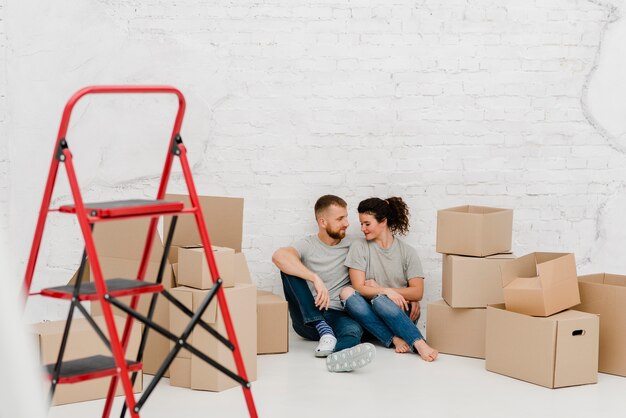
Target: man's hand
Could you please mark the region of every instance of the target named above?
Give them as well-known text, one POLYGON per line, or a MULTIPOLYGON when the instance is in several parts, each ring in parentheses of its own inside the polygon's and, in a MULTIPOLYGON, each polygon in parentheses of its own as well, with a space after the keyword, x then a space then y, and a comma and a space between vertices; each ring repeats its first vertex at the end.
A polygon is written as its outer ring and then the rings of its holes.
POLYGON ((420 306, 419 301, 413 301, 411 302, 410 303, 410 318, 413 322, 417 320, 419 316, 420 312, 420 306))
POLYGON ((323 282, 319 276, 315 275, 313 282, 314 287, 316 292, 315 302, 315 306, 320 310, 329 308, 330 301, 329 294, 328 290, 323 282))
POLYGON ((396 291, 392 289, 388 288, 383 291, 383 294, 387 295, 390 299, 404 311, 408 310, 409 306, 407 305, 409 305, 405 298, 396 291))
POLYGON ((366 279, 364 285, 368 287, 379 288, 381 288, 381 286, 377 283, 375 279, 368 279, 367 281, 366 279))

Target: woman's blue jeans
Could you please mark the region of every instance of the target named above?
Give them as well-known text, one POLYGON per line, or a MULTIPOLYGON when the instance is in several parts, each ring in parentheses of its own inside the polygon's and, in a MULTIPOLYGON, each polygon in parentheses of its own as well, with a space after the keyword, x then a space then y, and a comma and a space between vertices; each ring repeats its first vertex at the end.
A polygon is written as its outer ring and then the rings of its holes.
POLYGON ((412 350, 415 342, 424 338, 416 326, 410 319, 408 313, 401 309, 385 295, 378 295, 369 302, 361 295, 357 292, 355 292, 344 301, 344 307, 348 314, 353 318, 382 343, 387 347, 391 346, 393 336, 398 336, 408 343, 412 350))
POLYGON ((325 320, 332 329, 337 339, 337 343, 335 347, 335 351, 340 351, 347 348, 350 348, 360 343, 363 332, 362 327, 344 311, 333 309, 321 310, 316 307, 312 293, 304 279, 281 272, 281 276, 285 297, 287 301, 290 315, 293 327, 297 334, 306 339, 316 341, 320 338, 317 330, 313 324, 320 320, 325 320))

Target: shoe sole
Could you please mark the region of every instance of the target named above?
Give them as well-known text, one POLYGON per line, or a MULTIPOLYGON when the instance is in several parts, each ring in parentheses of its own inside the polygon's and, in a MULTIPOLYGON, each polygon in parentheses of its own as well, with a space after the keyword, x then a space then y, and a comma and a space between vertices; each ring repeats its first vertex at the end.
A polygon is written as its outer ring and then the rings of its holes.
POLYGON ((373 345, 369 343, 363 343, 351 348, 346 349, 339 352, 334 353, 327 357, 327 369, 332 372, 347 372, 361 368, 372 362, 375 356, 375 349, 373 345))

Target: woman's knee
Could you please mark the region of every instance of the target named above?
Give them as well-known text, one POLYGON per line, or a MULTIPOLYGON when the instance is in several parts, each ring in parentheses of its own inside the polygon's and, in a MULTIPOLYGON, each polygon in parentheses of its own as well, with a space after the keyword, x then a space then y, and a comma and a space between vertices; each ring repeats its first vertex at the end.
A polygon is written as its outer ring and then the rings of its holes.
POLYGON ((347 300, 347 299, 355 293, 355 291, 352 287, 348 286, 348 287, 343 288, 340 293, 340 299, 343 301, 347 300))
POLYGON ((404 315, 404 312, 390 299, 385 295, 380 295, 372 300, 372 307, 375 312, 380 316, 389 317, 400 315, 404 315))

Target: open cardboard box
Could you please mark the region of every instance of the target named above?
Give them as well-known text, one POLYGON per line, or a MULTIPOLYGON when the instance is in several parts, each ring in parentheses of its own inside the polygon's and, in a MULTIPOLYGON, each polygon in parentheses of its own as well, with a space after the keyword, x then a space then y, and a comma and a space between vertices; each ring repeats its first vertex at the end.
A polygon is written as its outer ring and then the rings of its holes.
POLYGON ((554 388, 586 384, 597 383, 599 328, 599 319, 597 315, 572 310, 568 310, 549 317, 534 317, 505 310, 503 304, 487 306, 486 345, 486 369, 490 371, 550 388, 554 388))
POLYGON ((482 257, 500 253, 507 253, 511 251, 513 210, 509 209, 495 208, 480 206, 465 205, 437 211, 437 228, 436 251, 440 253, 482 257))
POLYGON ((578 278, 581 302, 575 309, 585 312, 599 314, 600 320, 599 372, 626 376, 626 276, 601 273, 582 276, 578 278))
POLYGON ((548 316, 572 307, 580 303, 575 257, 573 253, 551 253, 535 252, 501 264, 502 280, 506 309, 511 311, 534 316, 548 316))

